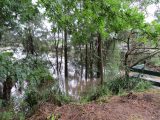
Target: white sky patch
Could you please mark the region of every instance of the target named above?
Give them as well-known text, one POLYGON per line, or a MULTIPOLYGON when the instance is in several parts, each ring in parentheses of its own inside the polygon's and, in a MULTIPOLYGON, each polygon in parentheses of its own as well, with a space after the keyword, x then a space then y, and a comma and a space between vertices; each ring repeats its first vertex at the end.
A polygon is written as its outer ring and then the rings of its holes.
MULTIPOLYGON (((148 23, 150 23, 156 19, 156 16, 154 15, 156 11, 156 9, 157 11, 159 6, 160 8, 160 3, 158 4, 154 5, 156 4, 152 4, 146 7, 146 11, 140 10, 140 11, 145 13, 145 21, 148 23)), ((135 2, 129 7, 136 7, 140 8, 140 3, 139 2, 135 2)))
POLYGON ((38 0, 32 0, 32 4, 35 5, 37 4, 38 0))
POLYGON ((38 8, 38 9, 42 14, 45 13, 45 8, 38 8))
MULTIPOLYGON (((45 27, 47 27, 48 30, 51 30, 51 26, 52 24, 48 21, 50 20, 46 19, 42 21, 44 22, 43 23, 45 27)), ((45 12, 45 8, 39 8, 37 9, 41 12, 40 13, 44 14, 45 12)), ((32 0, 32 4, 35 5, 37 4, 38 0, 32 0)))
POLYGON ((44 21, 43 19, 44 26, 46 26, 48 30, 52 30, 51 29, 52 22, 51 24, 46 18, 44 21))
MULTIPOLYGON (((148 21, 149 23, 156 19, 156 16, 155 18, 154 14, 158 8, 153 4, 151 5, 149 5, 146 10, 148 14, 147 14, 145 19, 147 23, 148 21)), ((160 5, 159 4, 159 6, 160 6, 160 5)))

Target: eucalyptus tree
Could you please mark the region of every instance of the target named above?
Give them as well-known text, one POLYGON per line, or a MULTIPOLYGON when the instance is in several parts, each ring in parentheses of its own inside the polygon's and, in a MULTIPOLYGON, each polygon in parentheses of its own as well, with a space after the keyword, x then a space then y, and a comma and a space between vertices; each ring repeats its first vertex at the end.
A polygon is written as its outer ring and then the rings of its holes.
MULTIPOLYGON (((13 0, 9 1, 10 0, 2 0, 4 1, 0 1, 0 34, 0 38, 4 37, 5 40, 9 34, 16 36, 23 34, 23 28, 24 22, 26 22, 34 18, 34 17, 37 12, 35 12, 36 8, 32 3, 32 0, 22 0, 24 1, 16 0, 17 1, 13 0), (4 33, 8 33, 8 35, 6 34, 4 33)), ((27 26, 29 26, 28 24, 27 26)))
MULTIPOLYGON (((21 5, 19 0, 18 1, 14 1, 2 0, 4 1, 0 1, 0 43, 4 42, 2 40, 6 39, 11 33, 11 31, 13 31, 12 34, 14 37, 15 28, 17 28, 18 14, 19 16, 21 5), (7 33, 9 34, 6 34, 7 33)), ((10 94, 13 83, 12 74, 13 76, 12 71, 9 70, 14 67, 12 65, 11 59, 7 59, 11 56, 8 57, 7 55, 0 55, 0 64, 1 62, 0 77, 1 78, 0 82, 3 82, 3 94, 2 98, 8 101, 10 98, 10 94), (8 69, 11 65, 12 67, 9 69, 8 69)), ((5 42, 7 42, 6 40, 5 42)))
MULTIPOLYGON (((103 43, 111 34, 112 33, 118 34, 118 32, 125 30, 135 29, 139 28, 144 25, 144 18, 143 14, 138 11, 138 9, 129 7, 130 3, 130 2, 118 0, 119 1, 107 0, 101 1, 101 2, 97 0, 98 1, 85 0, 87 1, 81 2, 83 3, 83 7, 82 9, 77 16, 78 16, 78 21, 79 19, 81 20, 82 18, 82 22, 80 21, 83 25, 83 21, 85 21, 83 27, 82 31, 85 31, 82 35, 84 39, 84 36, 90 36, 94 34, 97 38, 97 53, 98 59, 97 57, 98 65, 98 77, 102 78, 101 79, 101 85, 103 82, 103 58, 104 52, 102 51, 103 49, 103 43)), ((78 32, 76 35, 78 35, 79 31, 78 32)))
MULTIPOLYGON (((72 39, 73 43, 80 44, 85 44, 86 46, 86 65, 87 63, 87 54, 87 50, 88 46, 87 45, 90 41, 90 39, 94 36, 97 44, 95 48, 97 49, 96 62, 97 60, 97 76, 101 78, 101 85, 103 82, 103 71, 104 73, 103 66, 103 62, 104 64, 103 57, 104 54, 103 49, 103 43, 111 34, 112 33, 118 34, 118 32, 125 30, 137 29, 144 25, 144 15, 138 11, 138 9, 129 7, 130 5, 130 1, 126 0, 115 0, 117 1, 111 0, 100 0, 102 1, 97 0, 91 1, 93 0, 75 0, 71 1, 67 0, 48 0, 50 1, 39 0, 42 6, 45 7, 47 16, 48 16, 53 23, 59 28, 64 30, 65 36, 65 46, 67 45, 67 35, 69 31, 72 36, 71 41, 72 39)), ((65 47, 65 76, 67 77, 67 47, 65 47)))
MULTIPOLYGON (((160 34, 159 29, 160 24, 159 23, 155 21, 151 23, 146 23, 143 16, 139 20, 139 21, 141 24, 136 25, 134 22, 133 24, 137 26, 132 26, 132 29, 129 29, 125 31, 123 31, 118 34, 117 39, 119 39, 126 44, 126 50, 123 61, 124 61, 125 71, 125 75, 128 80, 129 78, 129 72, 130 68, 131 68, 136 65, 140 63, 142 63, 160 52, 159 49, 159 38, 160 34)), ((137 12, 135 15, 131 15, 135 17, 137 16, 137 12)), ((132 22, 132 19, 128 19, 128 21, 132 22)))
POLYGON ((0 43, 4 42, 2 40, 2 38, 4 33, 12 30, 15 28, 16 28, 17 25, 18 15, 20 12, 19 10, 21 9, 21 1, 19 0, 16 1, 12 0, 11 1, 7 0, 1 0, 0 3, 0 43))
POLYGON ((23 39, 24 39, 23 41, 23 45, 25 49, 27 51, 27 55, 29 52, 29 54, 33 54, 35 53, 34 38, 36 33, 36 29, 39 28, 40 28, 40 24, 41 18, 40 13, 37 7, 37 6, 32 4, 32 0, 24 0, 23 2, 22 0, 23 8, 21 10, 20 19, 19 23, 20 23, 23 30, 22 29, 23 33, 23 36, 24 34, 23 39))
MULTIPOLYGON (((65 66, 65 76, 67 79, 68 75, 68 57, 67 53, 68 49, 67 45, 68 33, 70 29, 70 27, 73 22, 72 22, 73 17, 72 16, 74 1, 64 0, 51 0, 47 1, 43 0, 39 0, 39 1, 44 8, 45 6, 46 12, 46 14, 49 18, 52 23, 53 21, 54 26, 58 28, 59 30, 64 31, 64 50, 65 66)), ((53 28, 53 30, 58 30, 55 28, 53 28)), ((56 32, 58 31, 53 31, 56 32)))
MULTIPOLYGON (((33 30, 31 31, 31 28, 37 29, 39 24, 34 24, 39 22, 37 22, 33 23, 33 20, 38 20, 37 17, 39 14, 37 7, 32 4, 32 0, 25 0, 21 1, 17 0, 16 1, 14 0, 8 1, 10 0, 3 0, 5 1, 0 1, 0 16, 1 14, 0 21, 0 34, 2 41, 3 39, 5 43, 10 42, 14 43, 16 39, 19 39, 20 42, 18 43, 22 43, 22 39, 27 39, 28 43, 27 42, 28 46, 32 46, 28 48, 28 49, 31 54, 33 54, 34 51, 33 46, 33 36, 32 34, 33 30), (27 36, 26 37, 25 32, 27 32, 27 36)), ((11 99, 10 98, 11 89, 15 83, 15 82, 19 81, 20 78, 17 77, 17 73, 20 74, 24 74, 19 76, 27 75, 27 73, 22 73, 22 71, 26 69, 20 64, 19 66, 15 61, 15 57, 14 59, 13 54, 11 55, 7 53, 0 53, 0 67, 1 65, 0 72, 0 82, 4 83, 3 84, 3 99, 7 101, 11 99), (18 73, 17 70, 20 70, 18 73)), ((21 81, 26 79, 26 77, 22 77, 21 81)), ((34 30, 34 34, 38 34, 36 32, 34 30)), ((10 44, 10 46, 14 46, 14 44, 10 44)))

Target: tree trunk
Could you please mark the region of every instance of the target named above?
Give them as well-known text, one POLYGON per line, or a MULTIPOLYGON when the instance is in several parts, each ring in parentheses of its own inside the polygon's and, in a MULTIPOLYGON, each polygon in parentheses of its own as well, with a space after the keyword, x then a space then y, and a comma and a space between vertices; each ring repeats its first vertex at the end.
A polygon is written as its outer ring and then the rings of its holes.
POLYGON ((98 72, 97 77, 99 77, 101 81, 100 82, 102 85, 103 83, 103 62, 102 49, 102 41, 100 33, 98 35, 98 72))
POLYGON ((89 60, 90 58, 90 64, 89 62, 90 68, 90 78, 93 78, 93 45, 91 41, 90 44, 90 56, 89 60))
POLYGON ((0 99, 4 98, 3 97, 3 84, 4 83, 0 82, 0 99))
POLYGON ((86 67, 85 75, 85 79, 89 78, 88 77, 88 45, 86 43, 86 50, 85 63, 85 69, 86 67))
MULTIPOLYGON (((62 42, 61 55, 61 60, 59 70, 60 74, 61 72, 62 60, 64 47, 63 48, 64 44, 63 38, 62 36, 62 42)), ((63 32, 62 31, 62 35, 63 37, 63 32)))
POLYGON ((68 97, 69 94, 69 89, 68 78, 65 78, 65 92, 68 97))
POLYGON ((6 80, 3 84, 3 101, 4 99, 7 103, 10 99, 11 91, 13 85, 12 80, 12 79, 9 75, 6 80))
POLYGON ((56 70, 58 75, 59 73, 59 63, 58 60, 59 62, 58 57, 58 52, 59 40, 59 29, 58 32, 58 41, 56 43, 56 70))
POLYGON ((64 36, 64 50, 65 64, 65 78, 68 78, 68 61, 67 48, 68 50, 67 45, 67 31, 65 27, 64 36))
POLYGON ((129 72, 127 64, 128 58, 128 54, 126 52, 125 57, 124 63, 125 69, 125 77, 128 81, 129 79, 129 72))
POLYGON ((28 31, 26 43, 26 48, 27 54, 32 54, 33 55, 35 51, 33 41, 33 37, 31 33, 31 32, 30 28, 28 31))
POLYGON ((68 97, 69 92, 68 94, 69 90, 68 79, 68 52, 67 39, 67 30, 65 27, 64 36, 64 52, 65 66, 65 86, 66 94, 68 97))
POLYGON ((130 49, 130 45, 129 47, 130 43, 130 37, 129 35, 127 42, 127 52, 125 54, 124 67, 125 65, 125 76, 126 80, 129 80, 129 71, 127 63, 130 49))

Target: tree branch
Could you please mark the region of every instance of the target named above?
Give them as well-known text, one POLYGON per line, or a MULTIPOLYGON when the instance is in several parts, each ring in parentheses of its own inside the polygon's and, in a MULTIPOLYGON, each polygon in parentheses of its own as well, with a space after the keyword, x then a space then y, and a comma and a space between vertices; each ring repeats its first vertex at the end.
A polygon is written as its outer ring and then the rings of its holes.
POLYGON ((143 58, 139 60, 130 66, 131 68, 139 63, 139 62, 144 61, 144 60, 149 58, 155 55, 160 52, 160 50, 154 52, 148 56, 146 56, 143 58))

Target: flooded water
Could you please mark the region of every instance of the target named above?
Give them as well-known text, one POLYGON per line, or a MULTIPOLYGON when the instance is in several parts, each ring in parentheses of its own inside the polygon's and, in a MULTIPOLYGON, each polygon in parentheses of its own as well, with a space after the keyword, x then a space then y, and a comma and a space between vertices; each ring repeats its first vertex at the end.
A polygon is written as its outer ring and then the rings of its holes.
MULTIPOLYGON (((52 64, 49 70, 50 70, 52 77, 58 81, 60 90, 66 94, 72 97, 77 100, 81 97, 81 94, 85 92, 92 87, 94 87, 98 84, 99 80, 96 78, 89 79, 85 79, 85 68, 84 66, 79 64, 74 58, 70 57, 68 59, 68 79, 65 79, 64 74, 64 59, 63 55, 61 59, 60 55, 58 58, 59 68, 60 68, 59 73, 56 69, 56 58, 54 54, 52 53, 48 53, 50 54, 44 54, 40 57, 43 59, 48 61, 52 64)), ((0 50, 1 51, 13 52, 13 58, 14 56, 17 61, 26 57, 26 54, 23 53, 23 48, 19 47, 14 49, 9 47, 0 50)), ((18 84, 20 83, 15 83, 17 84, 13 86, 12 91, 12 97, 14 97, 14 101, 19 101, 23 100, 24 94, 24 90, 20 92, 18 89, 20 85, 18 84), (18 99, 20 100, 17 100, 18 99)), ((22 87, 26 88, 27 86, 27 82, 24 82, 24 86, 22 87)), ((17 102, 16 104, 18 104, 17 102)), ((18 108, 18 105, 17 106, 18 108)))
MULTIPOLYGON (((82 63, 81 65, 77 59, 78 57, 71 56, 68 57, 68 79, 65 79, 64 70, 64 58, 63 56, 59 56, 58 58, 58 62, 59 70, 56 69, 57 65, 55 54, 51 52, 47 54, 42 54, 42 55, 38 57, 41 58, 44 60, 50 61, 48 62, 51 63, 50 68, 49 70, 54 79, 58 81, 58 84, 61 91, 75 99, 78 100, 80 99, 82 95, 90 89, 95 87, 99 84, 100 80, 96 78, 93 77, 91 80, 90 78, 86 79, 85 76, 86 72, 85 67, 82 63)), ((23 102, 25 95, 25 89, 27 89, 27 85, 28 86, 26 81, 24 81, 22 90, 19 90, 20 85, 18 82, 13 86, 11 91, 11 95, 14 101, 15 106, 15 110, 18 110, 21 104, 21 102, 23 102)), ((13 52, 13 56, 15 59, 13 60, 18 60, 22 59, 26 57, 26 55, 27 54, 23 53, 23 49, 22 47, 14 48, 9 47, 5 48, 0 48, 0 52, 4 51, 9 52, 13 52)), ((116 65, 113 70, 112 68, 111 71, 113 73, 108 75, 111 76, 115 76, 115 73, 118 73, 118 70, 114 69, 116 68, 116 65)), ((148 78, 152 78, 153 80, 153 76, 148 76, 144 75, 143 77, 148 78)), ((156 78, 154 76, 154 79, 160 80, 160 77, 156 78)), ((109 70, 108 73, 110 73, 109 70)), ((108 66, 107 68, 109 68, 108 66)))
POLYGON ((73 58, 69 58, 68 61, 68 79, 65 79, 64 70, 64 57, 62 57, 62 60, 59 56, 59 61, 58 59, 60 65, 58 66, 61 66, 60 71, 61 72, 57 73, 56 68, 56 57, 54 57, 52 53, 51 53, 47 55, 47 58, 44 54, 43 58, 46 58, 51 62, 53 66, 50 69, 50 71, 54 78, 59 81, 59 86, 61 90, 61 91, 78 100, 81 96, 82 93, 86 91, 92 87, 94 87, 98 84, 99 80, 97 78, 87 79, 85 77, 85 73, 86 71, 84 66, 83 65, 79 65, 73 58))

